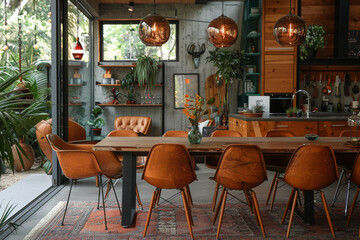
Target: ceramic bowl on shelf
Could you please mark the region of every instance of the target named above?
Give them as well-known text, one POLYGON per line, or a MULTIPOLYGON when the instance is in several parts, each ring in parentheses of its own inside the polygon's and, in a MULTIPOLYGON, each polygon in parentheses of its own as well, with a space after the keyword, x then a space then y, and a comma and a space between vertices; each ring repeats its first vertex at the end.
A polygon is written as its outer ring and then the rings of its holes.
POLYGON ((309 133, 311 134, 307 134, 306 133, 305 138, 311 141, 314 141, 318 139, 318 135, 317 134, 309 133))
POLYGON ((102 79, 101 83, 104 84, 111 84, 111 79, 113 78, 102 78, 102 79))

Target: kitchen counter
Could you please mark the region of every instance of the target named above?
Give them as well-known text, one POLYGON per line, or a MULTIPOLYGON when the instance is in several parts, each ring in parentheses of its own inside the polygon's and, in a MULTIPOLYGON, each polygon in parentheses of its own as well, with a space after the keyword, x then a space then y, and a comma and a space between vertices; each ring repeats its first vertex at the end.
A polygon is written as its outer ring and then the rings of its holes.
POLYGON ((235 114, 229 114, 229 117, 231 117, 239 119, 246 121, 346 121, 351 114, 352 113, 336 113, 332 114, 326 113, 311 113, 310 118, 306 118, 306 114, 303 114, 303 116, 299 117, 275 116, 263 117, 247 117, 243 115, 235 114))

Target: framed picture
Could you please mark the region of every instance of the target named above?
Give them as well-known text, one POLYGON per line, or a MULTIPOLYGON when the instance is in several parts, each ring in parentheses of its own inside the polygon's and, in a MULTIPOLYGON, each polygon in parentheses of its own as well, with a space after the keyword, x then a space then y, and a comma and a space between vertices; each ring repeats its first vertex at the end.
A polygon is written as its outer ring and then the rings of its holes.
POLYGON ((184 96, 187 94, 195 97, 196 94, 199 94, 199 74, 174 74, 174 108, 176 109, 180 109, 184 108, 185 98, 184 96))

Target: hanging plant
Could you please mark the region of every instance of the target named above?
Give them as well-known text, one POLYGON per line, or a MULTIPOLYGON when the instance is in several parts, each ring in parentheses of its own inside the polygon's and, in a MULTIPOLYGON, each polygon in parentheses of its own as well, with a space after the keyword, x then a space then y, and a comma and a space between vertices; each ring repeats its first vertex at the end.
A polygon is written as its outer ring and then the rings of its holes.
POLYGON ((145 91, 148 90, 152 93, 152 91, 156 84, 156 79, 158 71, 158 61, 151 57, 143 55, 140 55, 137 59, 136 67, 135 68, 134 72, 134 76, 137 81, 141 87, 145 84, 145 91))

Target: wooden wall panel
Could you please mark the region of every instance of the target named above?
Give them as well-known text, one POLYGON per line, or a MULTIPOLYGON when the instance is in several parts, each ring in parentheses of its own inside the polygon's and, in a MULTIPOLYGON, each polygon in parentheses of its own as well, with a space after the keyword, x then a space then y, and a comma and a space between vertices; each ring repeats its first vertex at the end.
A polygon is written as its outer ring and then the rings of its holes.
POLYGON ((305 21, 307 25, 316 24, 324 26, 326 33, 331 35, 326 37, 327 44, 324 49, 319 49, 317 54, 317 58, 330 58, 334 56, 334 37, 335 27, 334 29, 335 23, 335 0, 301 0, 301 15, 305 21))
POLYGON ((349 10, 349 29, 352 30, 360 30, 360 0, 350 0, 350 6, 351 6, 349 10))

